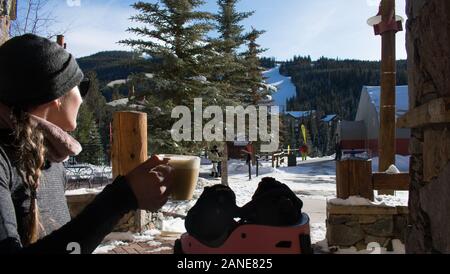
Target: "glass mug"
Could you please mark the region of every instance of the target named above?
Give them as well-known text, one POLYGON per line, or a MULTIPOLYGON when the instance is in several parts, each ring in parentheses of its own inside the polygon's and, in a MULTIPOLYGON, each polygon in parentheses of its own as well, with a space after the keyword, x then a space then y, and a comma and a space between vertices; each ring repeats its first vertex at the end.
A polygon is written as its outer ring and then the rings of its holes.
POLYGON ((195 156, 173 155, 164 154, 162 155, 158 155, 162 158, 168 158, 169 160, 168 164, 174 168, 173 179, 173 183, 171 197, 173 200, 184 201, 188 200, 192 200, 199 176, 200 168, 200 158, 195 156))

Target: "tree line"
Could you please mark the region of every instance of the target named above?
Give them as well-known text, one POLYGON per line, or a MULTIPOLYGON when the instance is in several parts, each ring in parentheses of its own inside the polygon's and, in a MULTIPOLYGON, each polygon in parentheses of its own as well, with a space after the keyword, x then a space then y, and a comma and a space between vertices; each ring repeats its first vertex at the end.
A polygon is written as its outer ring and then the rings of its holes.
MULTIPOLYGON (((315 110, 322 111, 328 114, 338 114, 342 119, 354 121, 356 114, 363 85, 380 86, 380 62, 374 61, 346 60, 332 59, 323 57, 315 61, 311 60, 310 56, 297 56, 281 65, 280 70, 282 74, 292 77, 292 81, 296 87, 296 96, 287 102, 287 106, 288 110, 315 110)), ((397 61, 397 85, 407 85, 408 80, 407 75, 407 64, 406 60, 397 61)))

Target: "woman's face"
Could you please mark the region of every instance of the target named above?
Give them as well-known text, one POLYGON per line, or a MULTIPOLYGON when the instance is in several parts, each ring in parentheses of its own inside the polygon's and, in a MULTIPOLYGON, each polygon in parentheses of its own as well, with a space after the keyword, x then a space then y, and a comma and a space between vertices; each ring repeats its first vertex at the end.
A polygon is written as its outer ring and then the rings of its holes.
POLYGON ((53 104, 49 109, 47 115, 47 120, 52 123, 58 126, 62 129, 66 131, 71 132, 75 130, 77 126, 77 117, 79 109, 83 101, 79 90, 77 86, 63 97, 56 100, 56 104, 53 104))

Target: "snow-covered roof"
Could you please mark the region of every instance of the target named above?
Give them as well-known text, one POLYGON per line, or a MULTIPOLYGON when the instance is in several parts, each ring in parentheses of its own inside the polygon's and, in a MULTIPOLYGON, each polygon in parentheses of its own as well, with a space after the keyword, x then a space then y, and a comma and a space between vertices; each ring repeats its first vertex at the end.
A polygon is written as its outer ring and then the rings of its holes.
POLYGON ((199 76, 190 77, 189 79, 203 83, 208 83, 208 81, 206 77, 201 75, 199 76))
POLYGON ((129 99, 127 98, 123 98, 121 99, 120 99, 107 103, 107 105, 114 107, 127 105, 129 101, 129 99))
POLYGON ((121 79, 113 81, 112 81, 107 84, 108 87, 112 88, 117 85, 121 85, 126 84, 128 80, 126 79, 121 79))
POLYGON ((274 87, 278 90, 273 94, 274 105, 279 106, 283 112, 286 108, 286 101, 296 96, 296 89, 295 85, 291 82, 291 77, 287 77, 280 74, 280 64, 274 68, 267 71, 263 72, 263 76, 266 78, 265 82, 269 85, 274 87))
POLYGON ((129 99, 127 98, 123 98, 107 103, 107 105, 114 107, 123 106, 127 106, 130 108, 137 109, 141 109, 139 110, 145 109, 144 103, 145 105, 146 101, 144 100, 138 101, 137 104, 132 104, 128 105, 129 103, 129 99))
MULTIPOLYGON (((403 116, 409 109, 409 103, 408 86, 397 86, 396 89, 396 111, 397 117, 403 116)), ((372 102, 375 106, 378 113, 380 112, 380 101, 381 87, 379 86, 364 86, 364 87, 369 95, 372 102)))
POLYGON ((286 112, 286 114, 291 116, 297 119, 308 117, 312 115, 312 114, 316 112, 314 111, 289 111, 291 112, 286 112))
POLYGON ((322 119, 323 122, 329 122, 334 120, 337 116, 336 114, 331 114, 333 115, 327 115, 323 118, 322 119))

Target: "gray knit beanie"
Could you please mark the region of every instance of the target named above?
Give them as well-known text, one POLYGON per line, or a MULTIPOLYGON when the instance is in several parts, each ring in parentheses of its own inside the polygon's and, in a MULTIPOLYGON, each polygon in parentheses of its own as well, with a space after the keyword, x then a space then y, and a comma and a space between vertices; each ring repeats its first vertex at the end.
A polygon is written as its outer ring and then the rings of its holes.
POLYGON ((25 34, 25 35, 12 38, 0 47, 0 102, 9 106, 24 107, 35 106, 46 103, 61 97, 71 90, 82 82, 84 76, 74 57, 63 48, 56 43, 44 38, 31 34, 25 34))

